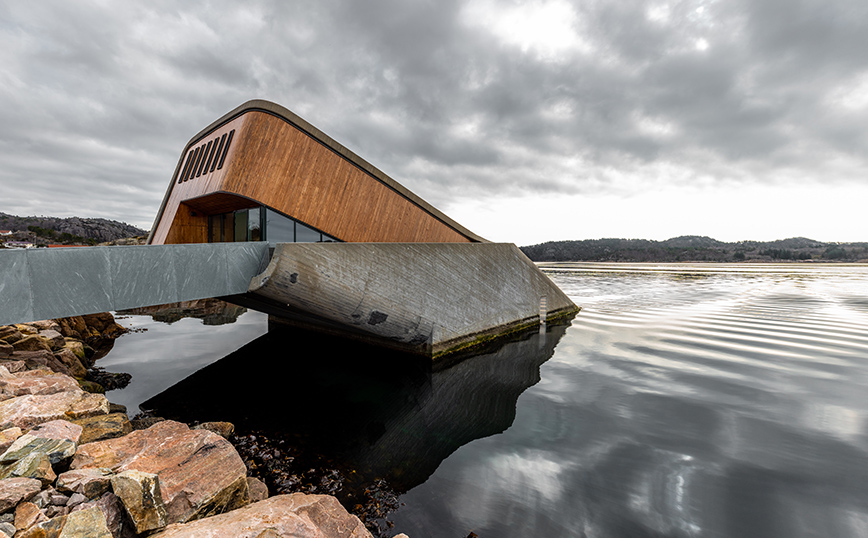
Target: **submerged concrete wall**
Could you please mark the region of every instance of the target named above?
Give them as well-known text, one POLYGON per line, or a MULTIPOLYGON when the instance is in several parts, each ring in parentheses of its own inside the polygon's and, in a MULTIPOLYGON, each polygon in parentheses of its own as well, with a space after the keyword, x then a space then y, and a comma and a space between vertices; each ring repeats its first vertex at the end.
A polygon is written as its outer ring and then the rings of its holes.
POLYGON ((124 246, 10 250, 0 251, 0 325, 63 317, 242 293, 246 291, 252 278, 264 268, 268 260, 267 242, 254 243, 225 243, 152 246, 124 246))
POLYGON ((289 317, 301 312, 359 334, 391 343, 396 347, 435 356, 525 325, 539 323, 541 299, 545 298, 546 315, 550 316, 578 311, 571 300, 513 244, 400 243, 296 243, 278 245, 267 269, 251 281, 250 292, 269 301, 273 308, 269 313, 281 316, 279 309, 283 305, 289 317))

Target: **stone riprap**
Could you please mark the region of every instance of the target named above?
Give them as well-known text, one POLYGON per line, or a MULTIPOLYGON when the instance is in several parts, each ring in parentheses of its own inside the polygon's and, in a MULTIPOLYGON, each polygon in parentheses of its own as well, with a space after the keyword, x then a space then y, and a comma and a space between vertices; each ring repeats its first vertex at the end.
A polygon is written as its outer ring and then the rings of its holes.
POLYGON ((75 359, 82 369, 92 366, 90 344, 120 327, 103 315, 67 320, 55 320, 0 327, 0 341, 14 350, 4 356, 0 349, 0 538, 132 538, 144 536, 218 536, 248 536, 238 525, 262 528, 252 536, 340 538, 371 536, 359 519, 349 514, 334 497, 298 494, 268 498, 267 487, 257 479, 247 477, 247 469, 233 446, 225 439, 234 429, 231 423, 205 423, 194 429, 178 422, 160 421, 143 430, 134 431, 123 407, 110 405, 104 395, 83 391, 84 381, 70 377, 58 358, 75 359), (12 344, 23 341, 37 350, 16 350, 12 344))

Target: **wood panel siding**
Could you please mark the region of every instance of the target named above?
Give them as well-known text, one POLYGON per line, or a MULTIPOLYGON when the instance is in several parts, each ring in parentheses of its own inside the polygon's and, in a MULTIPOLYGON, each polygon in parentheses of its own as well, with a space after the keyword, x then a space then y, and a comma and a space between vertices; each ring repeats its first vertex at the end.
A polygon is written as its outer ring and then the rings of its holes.
POLYGON ((484 241, 459 225, 358 157, 288 111, 272 103, 257 101, 243 105, 195 137, 185 149, 154 227, 150 243, 193 242, 202 237, 196 217, 179 211, 185 202, 188 214, 193 208, 207 215, 251 206, 253 200, 343 241, 354 242, 463 242, 484 241), (211 171, 206 167, 199 177, 179 182, 178 178, 188 168, 187 160, 195 157, 195 150, 217 140, 233 130, 234 137, 222 169, 211 171), (186 227, 186 231, 170 232, 175 225, 186 227))

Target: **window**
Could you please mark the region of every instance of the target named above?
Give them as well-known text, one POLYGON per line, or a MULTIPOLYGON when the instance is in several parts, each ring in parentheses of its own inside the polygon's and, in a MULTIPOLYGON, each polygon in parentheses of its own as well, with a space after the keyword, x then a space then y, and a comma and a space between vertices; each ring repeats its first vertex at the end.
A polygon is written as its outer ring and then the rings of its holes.
POLYGON ((267 240, 272 247, 279 243, 304 242, 340 242, 337 239, 265 207, 260 207, 231 212, 218 215, 211 215, 208 219, 208 242, 255 241, 267 240))

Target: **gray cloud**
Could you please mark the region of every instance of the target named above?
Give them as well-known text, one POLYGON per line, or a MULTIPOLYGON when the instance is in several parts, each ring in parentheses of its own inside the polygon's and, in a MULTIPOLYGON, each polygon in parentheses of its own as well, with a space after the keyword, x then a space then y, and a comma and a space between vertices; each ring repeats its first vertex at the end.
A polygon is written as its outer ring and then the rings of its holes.
POLYGON ((643 177, 656 165, 676 167, 680 174, 660 181, 692 182, 701 176, 711 181, 860 181, 866 172, 868 101, 868 9, 863 2, 803 0, 573 2, 572 40, 550 49, 538 48, 539 32, 519 24, 499 30, 495 22, 523 3, 505 1, 476 12, 460 1, 282 2, 261 0, 240 4, 226 1, 100 5, 87 3, 39 2, 0 6, 0 119, 5 127, 0 142, 1 210, 11 213, 101 216, 149 227, 184 142, 202 127, 245 100, 260 97, 282 103, 433 203, 442 206, 463 196, 609 192, 629 188, 622 176, 643 177))

